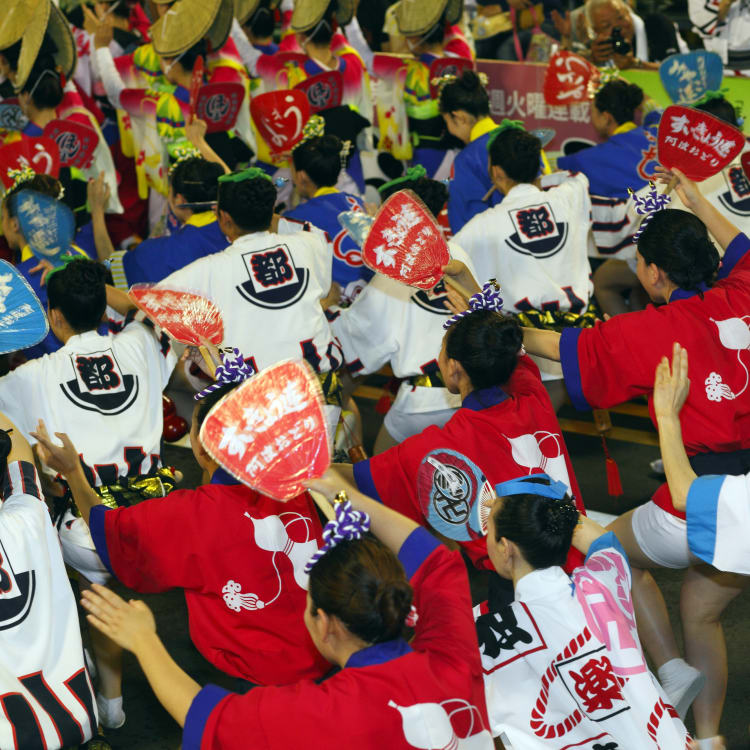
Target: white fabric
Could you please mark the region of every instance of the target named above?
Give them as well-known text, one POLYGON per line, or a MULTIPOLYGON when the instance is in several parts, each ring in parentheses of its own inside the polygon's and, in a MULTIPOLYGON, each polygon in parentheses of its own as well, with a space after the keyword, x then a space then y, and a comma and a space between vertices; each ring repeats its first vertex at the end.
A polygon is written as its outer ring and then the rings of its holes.
POLYGON ((88 527, 81 517, 77 518, 68 510, 59 529, 59 536, 65 563, 82 575, 90 582, 102 585, 106 585, 112 577, 93 546, 88 527))
POLYGON ((420 433, 429 426, 443 427, 461 405, 460 394, 451 394, 446 388, 414 387, 408 382, 403 382, 400 387, 396 398, 383 419, 387 431, 395 441, 402 442, 412 436, 420 433))
POLYGON ((374 53, 368 45, 355 14, 349 24, 344 27, 344 32, 350 46, 354 48, 363 60, 368 70, 372 69, 374 53))
POLYGON ((688 545, 686 522, 674 515, 667 512, 652 502, 648 502, 636 508, 631 518, 632 529, 636 540, 643 553, 650 559, 662 567, 678 569, 687 568, 691 563, 691 557, 688 545))
POLYGON ((96 77, 101 81, 110 104, 116 109, 120 109, 120 96, 126 85, 117 70, 112 53, 108 47, 97 48, 92 58, 92 64, 96 77))
POLYGON ((256 64, 262 53, 251 44, 237 18, 234 17, 230 31, 230 35, 236 46, 242 62, 245 66, 252 77, 257 77, 256 64))
POLYGON ((636 58, 645 61, 649 60, 647 37, 644 20, 630 9, 630 13, 634 28, 635 48, 634 53, 636 58))
POLYGON ((320 358, 319 369, 325 371, 336 368, 340 359, 339 347, 333 337, 320 303, 330 290, 332 269, 332 253, 330 245, 315 232, 299 231, 285 235, 266 232, 251 233, 238 238, 226 250, 198 260, 172 274, 161 282, 159 286, 197 291, 214 301, 222 312, 224 325, 224 344, 238 347, 246 358, 252 358, 259 370, 289 358, 298 359, 304 355, 306 342, 311 342, 320 358), (285 278, 265 279, 267 286, 263 286, 264 267, 272 271, 281 267, 285 278), (276 300, 269 298, 269 292, 277 295, 276 300))
MULTIPOLYGON (((746 0, 736 0, 730 6, 724 23, 718 24, 717 15, 720 4, 718 0, 688 0, 688 14, 697 31, 703 36, 706 42, 719 42, 709 47, 713 50, 722 55, 726 64, 727 52, 740 52, 750 49, 750 3, 746 0)), ((710 44, 705 44, 708 49, 710 44)))
MULTIPOLYGON (((31 443, 35 442, 29 431, 37 429, 37 420, 43 419, 50 433, 67 432, 87 466, 115 465, 119 476, 127 476, 130 468, 124 453, 126 447, 140 447, 146 456, 135 469, 142 474, 149 473, 153 456, 159 457, 163 425, 162 414, 162 394, 177 360, 171 349, 165 357, 152 329, 138 322, 131 322, 118 334, 99 335, 95 330, 72 336, 62 348, 53 353, 25 363, 0 379, 0 410, 8 416, 31 443)), ((96 485, 101 485, 101 477, 96 472, 96 485)))
MULTIPOLYGON (((39 672, 49 689, 83 730, 85 740, 91 738, 94 728, 87 712, 66 683, 80 673, 80 677, 74 681, 83 689, 83 697, 93 706, 93 691, 85 667, 76 604, 65 570, 58 540, 47 510, 33 465, 25 462, 11 462, 3 491, 4 502, 0 508, 0 549, 4 586, 0 598, 0 682, 3 694, 19 693, 32 709, 49 750, 61 748, 59 736, 50 716, 18 678, 31 677, 39 672)), ((7 709, 0 719, 0 748, 17 748, 7 709)), ((16 736, 25 736, 24 726, 15 727, 16 736)))
POLYGON ((468 252, 477 271, 475 277, 481 285, 494 277, 500 283, 505 310, 522 311, 529 308, 522 303, 540 311, 544 306, 557 304, 560 310, 570 310, 571 302, 566 287, 586 306, 593 291, 588 255, 594 248, 591 230, 591 203, 588 191, 588 179, 583 175, 558 172, 543 178, 542 185, 553 185, 546 192, 529 183, 514 185, 499 205, 490 208, 472 218, 453 239, 468 252))
POLYGON ((638 639, 630 592, 631 581, 629 565, 613 535, 606 535, 594 543, 584 565, 573 572, 572 580, 558 567, 539 569, 523 577, 515 587, 515 601, 509 606, 480 616, 480 607, 475 608, 490 722, 494 737, 505 734, 514 750, 570 749, 587 750, 615 743, 618 748, 680 750, 686 746, 687 733, 680 719, 670 715, 665 694, 649 672, 638 639))

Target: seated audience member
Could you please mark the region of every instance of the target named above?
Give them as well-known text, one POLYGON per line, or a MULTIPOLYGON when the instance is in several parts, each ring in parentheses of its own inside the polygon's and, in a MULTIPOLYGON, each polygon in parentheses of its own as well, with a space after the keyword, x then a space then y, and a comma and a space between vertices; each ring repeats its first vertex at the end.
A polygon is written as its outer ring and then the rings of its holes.
POLYGON ((530 750, 534 748, 589 747, 591 743, 627 748, 684 748, 690 736, 648 668, 639 641, 630 593, 631 576, 627 555, 615 535, 579 513, 562 483, 553 481, 544 474, 521 477, 496 485, 487 523, 487 550, 496 572, 512 581, 516 597, 510 606, 490 600, 474 609, 492 734, 507 739, 515 750, 530 750), (561 567, 571 544, 585 556, 584 564, 568 576, 561 567))
POLYGON ((339 286, 345 300, 353 300, 372 276, 372 272, 364 265, 359 247, 352 237, 341 227, 338 217, 341 212, 356 210, 364 211, 364 205, 360 198, 352 194, 339 191, 336 186, 340 174, 345 165, 350 143, 343 143, 337 136, 323 134, 324 122, 322 118, 311 119, 307 127, 311 133, 321 132, 305 139, 292 149, 292 179, 302 201, 298 206, 285 212, 284 217, 304 222, 307 221, 325 231, 333 242, 333 255, 332 278, 339 286))
POLYGON ((44 461, 66 477, 83 520, 88 524, 98 552, 118 581, 137 591, 148 594, 179 587, 185 591, 193 642, 206 659, 222 671, 252 685, 276 685, 321 677, 331 668, 317 651, 303 625, 307 586, 304 566, 321 542, 321 526, 313 503, 307 492, 283 504, 239 483, 212 459, 200 442, 199 431, 210 409, 253 373, 238 353, 223 358, 224 376, 217 386, 209 386, 194 408, 190 437, 193 454, 210 481, 194 490, 176 490, 167 497, 143 502, 134 507, 111 509, 90 489, 77 458, 77 448, 66 438, 62 447, 52 442, 42 424, 38 436, 44 461), (235 383, 228 372, 237 372, 235 383))
MULTIPOLYGON (((577 409, 608 408, 644 394, 652 402, 655 367, 678 340, 691 351, 691 381, 696 384, 682 410, 682 430, 692 465, 697 474, 743 474, 750 471, 750 404, 745 357, 748 324, 741 318, 750 315, 750 240, 702 196, 697 186, 676 169, 678 196, 691 212, 667 209, 652 213, 638 241, 637 276, 656 306, 615 317, 589 330, 566 330, 561 333, 525 329, 523 343, 529 352, 561 361, 568 391, 577 409), (708 237, 709 230, 726 251, 720 268, 718 253, 708 237)), ((723 610, 744 587, 744 581, 730 580, 717 571, 696 564, 686 541, 684 514, 673 506, 668 486, 663 484, 648 503, 619 517, 612 525, 633 566, 633 597, 642 640, 657 667, 660 680, 672 704, 683 717, 694 696, 693 712, 698 739, 713 738, 718 732, 727 679, 724 639, 719 619, 723 610), (686 654, 691 666, 680 658, 662 595, 647 569, 654 566, 687 570, 680 596, 686 654)), ((662 172, 659 179, 666 182, 674 175, 662 172)))
MULTIPOLYGON (((128 317, 121 333, 101 335, 96 330, 107 308, 106 269, 87 259, 77 259, 47 275, 48 313, 51 328, 64 346, 50 355, 25 363, 0 379, 0 411, 11 416, 23 436, 29 438, 36 427, 36 418, 42 418, 52 432, 68 431, 79 447, 82 467, 87 480, 108 505, 128 504, 138 497, 163 495, 175 484, 171 470, 161 469, 162 392, 177 361, 165 336, 159 342, 152 329, 128 317)), ((66 487, 53 482, 55 515, 65 562, 80 573, 81 586, 109 581, 109 571, 97 554, 89 532, 66 487)), ((91 638, 101 680, 97 698, 100 720, 105 727, 120 727, 126 719, 122 709, 120 649, 103 637, 91 638)), ((123 315, 132 304, 123 292, 123 299, 111 303, 123 315)))
MULTIPOLYGON (((492 183, 504 198, 502 203, 474 216, 453 239, 468 253, 481 282, 494 277, 500 284, 507 308, 522 315, 523 324, 550 326, 593 325, 593 315, 581 319, 588 309, 592 288, 587 250, 593 247, 590 219, 591 206, 586 175, 561 173, 539 177, 541 145, 539 139, 525 131, 519 123, 506 120, 487 140, 492 183)), ((559 370, 542 364, 542 377, 549 390, 555 409, 559 408, 565 396, 559 370)))
POLYGON ((241 696, 210 684, 202 688, 172 660, 157 635, 153 616, 144 602, 124 600, 104 588, 84 594, 90 622, 135 654, 159 700, 183 728, 183 746, 225 748, 260 746, 275 750, 306 746, 339 748, 350 745, 365 750, 412 750, 416 747, 463 747, 492 750, 465 566, 459 553, 448 550, 417 524, 355 491, 332 471, 309 485, 332 499, 339 496, 335 518, 325 528, 327 543, 308 562, 309 584, 304 622, 320 654, 341 670, 320 684, 307 680, 279 688, 258 687, 241 696), (407 643, 404 623, 414 601, 418 611, 414 635, 407 643))
MULTIPOLYGON (((449 392, 442 380, 435 354, 440 348, 443 336, 443 323, 451 314, 445 284, 442 280, 430 291, 411 288, 381 274, 376 274, 349 308, 329 312, 332 330, 340 342, 349 371, 356 376, 377 372, 386 364, 390 364, 395 377, 402 380, 395 401, 388 409, 375 443, 375 453, 379 453, 433 425, 442 427, 460 405, 460 396, 449 392)), ((445 204, 447 189, 443 183, 427 178, 422 170, 421 176, 400 178, 380 187, 381 197, 385 200, 398 190, 409 189, 419 196, 435 217, 445 204)), ((469 256, 452 241, 449 247, 452 261, 446 274, 474 274, 469 256)), ((417 168, 410 168, 409 173, 415 176, 417 168)))
MULTIPOLYGON (((431 426, 386 451, 352 466, 337 465, 340 471, 347 473, 361 490, 411 518, 446 535, 454 534, 456 525, 464 524, 469 514, 478 512, 478 504, 494 483, 545 467, 548 473, 571 489, 578 508, 583 509, 581 495, 549 396, 541 382, 538 369, 522 349, 522 330, 516 319, 499 313, 502 302, 490 283, 470 300, 470 310, 456 315, 443 324, 447 328, 437 360, 442 379, 449 392, 460 395, 462 405, 443 427, 431 426)), ((491 569, 484 536, 460 533, 457 539, 478 568, 491 569)), ((573 566, 579 559, 575 551, 568 561, 573 566)))
POLYGON ((126 289, 136 283, 155 283, 196 260, 224 249, 229 243, 220 228, 213 207, 216 200, 219 177, 225 172, 219 164, 207 161, 189 150, 186 156, 173 164, 169 171, 169 190, 167 198, 170 210, 180 224, 179 229, 172 234, 146 239, 133 249, 115 251, 109 239, 104 221, 104 207, 107 197, 106 186, 100 181, 92 181, 89 186, 89 201, 97 250, 100 260, 109 260, 115 286, 126 289))
MULTIPOLYGON (((19 429, 4 415, 0 413, 0 466, 3 478, 0 490, 0 548, 2 552, 2 597, 0 601, 0 661, 3 675, 4 715, 0 725, 0 746, 7 748, 46 748, 53 750, 80 746, 97 733, 97 719, 93 692, 85 663, 75 600, 69 584, 57 534, 50 520, 31 448, 19 429)), ((33 404, 27 401, 26 408, 33 409, 33 404)))

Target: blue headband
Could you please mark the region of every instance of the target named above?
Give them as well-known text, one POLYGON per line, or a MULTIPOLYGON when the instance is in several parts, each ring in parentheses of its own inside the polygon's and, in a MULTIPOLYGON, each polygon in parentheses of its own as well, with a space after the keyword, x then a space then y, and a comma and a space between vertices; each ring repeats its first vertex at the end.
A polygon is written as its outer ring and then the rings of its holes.
POLYGON ((567 486, 563 482, 555 480, 545 473, 529 475, 509 480, 495 485, 495 492, 498 498, 512 495, 531 494, 558 500, 563 500, 569 491, 567 486), (550 483, 547 484, 535 480, 546 480, 550 483))

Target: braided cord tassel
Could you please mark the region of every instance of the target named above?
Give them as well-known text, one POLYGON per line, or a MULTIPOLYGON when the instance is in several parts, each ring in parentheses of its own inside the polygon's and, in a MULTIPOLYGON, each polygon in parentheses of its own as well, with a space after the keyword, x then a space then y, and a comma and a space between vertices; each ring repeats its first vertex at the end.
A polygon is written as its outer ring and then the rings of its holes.
POLYGON ((629 189, 629 190, 636 212, 644 217, 638 229, 633 236, 633 240, 637 241, 640 236, 655 213, 666 208, 671 201, 671 197, 665 193, 659 193, 654 183, 650 181, 648 193, 644 196, 640 196, 629 189))
POLYGON ((501 312, 503 308, 503 300, 500 294, 500 288, 495 279, 491 279, 488 283, 484 284, 482 291, 475 294, 468 300, 469 309, 451 316, 443 325, 443 329, 448 329, 462 318, 478 310, 492 310, 497 312, 501 312))
POLYGON ((223 363, 216 368, 215 375, 215 382, 211 384, 199 392, 194 396, 195 400, 200 400, 225 385, 232 383, 237 383, 242 382, 255 374, 254 368, 245 361, 239 349, 233 348, 231 353, 224 353, 222 357, 223 363))
POLYGON ((335 518, 327 523, 323 530, 323 546, 310 558, 305 567, 305 572, 309 574, 316 563, 330 550, 344 540, 359 540, 370 530, 370 519, 368 515, 361 511, 354 510, 349 500, 334 504, 335 518))

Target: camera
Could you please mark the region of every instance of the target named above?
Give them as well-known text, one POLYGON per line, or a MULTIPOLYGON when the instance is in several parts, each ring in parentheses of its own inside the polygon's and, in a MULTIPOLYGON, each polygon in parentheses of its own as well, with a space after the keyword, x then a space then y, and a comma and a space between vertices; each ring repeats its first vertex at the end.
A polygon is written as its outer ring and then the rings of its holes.
POLYGON ((615 54, 626 55, 630 53, 632 49, 630 43, 623 38, 621 30, 618 26, 612 30, 612 34, 608 41, 611 45, 615 54))

